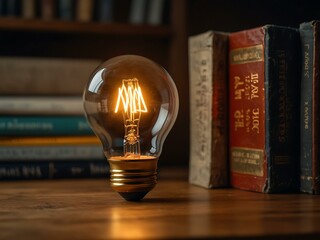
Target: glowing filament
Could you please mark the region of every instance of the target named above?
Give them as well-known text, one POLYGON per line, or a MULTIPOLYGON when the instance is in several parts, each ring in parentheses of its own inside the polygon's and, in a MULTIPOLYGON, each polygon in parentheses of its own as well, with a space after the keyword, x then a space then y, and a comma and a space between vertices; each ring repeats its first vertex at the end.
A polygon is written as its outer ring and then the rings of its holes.
POLYGON ((122 80, 122 86, 123 87, 119 88, 118 94, 118 98, 115 110, 115 113, 117 113, 119 108, 120 103, 122 100, 122 104, 125 112, 127 113, 128 111, 133 114, 139 112, 147 112, 147 108, 142 94, 141 89, 138 83, 138 79, 134 78, 135 79, 126 79, 122 80))
POLYGON ((139 130, 139 124, 142 111, 143 112, 147 112, 147 109, 139 83, 137 77, 132 79, 123 79, 121 88, 118 89, 118 96, 116 105, 115 109, 115 113, 117 113, 122 103, 123 114, 124 118, 125 133, 124 140, 124 155, 128 157, 136 157, 140 155, 139 130))

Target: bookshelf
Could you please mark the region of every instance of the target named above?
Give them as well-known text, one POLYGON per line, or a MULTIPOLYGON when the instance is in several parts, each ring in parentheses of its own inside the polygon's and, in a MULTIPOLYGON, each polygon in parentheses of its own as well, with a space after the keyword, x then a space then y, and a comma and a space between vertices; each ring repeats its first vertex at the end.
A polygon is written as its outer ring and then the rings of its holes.
POLYGON ((173 136, 177 133, 182 133, 180 146, 188 147, 188 131, 183 130, 189 127, 185 118, 188 114, 187 63, 186 5, 188 1, 180 0, 177 1, 170 1, 168 13, 170 21, 167 24, 154 26, 145 24, 140 25, 136 25, 120 22, 111 23, 66 21, 58 20, 25 19, 16 17, 0 17, 0 45, 6 47, 1 47, 0 52, 0 56, 29 57, 64 58, 97 59, 106 60, 117 55, 128 54, 135 54, 144 56, 157 62, 168 70, 175 81, 179 92, 181 105, 177 123, 167 139, 167 143, 162 156, 172 156, 177 160, 173 163, 168 161, 169 164, 182 164, 186 165, 188 161, 188 152, 181 149, 177 149, 177 145, 173 136))

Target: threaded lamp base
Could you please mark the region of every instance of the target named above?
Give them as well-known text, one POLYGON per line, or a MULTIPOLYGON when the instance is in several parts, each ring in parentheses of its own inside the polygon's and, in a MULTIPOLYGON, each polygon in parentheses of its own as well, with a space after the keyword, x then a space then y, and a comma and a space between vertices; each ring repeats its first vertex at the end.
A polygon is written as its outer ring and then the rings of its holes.
POLYGON ((112 157, 108 159, 110 166, 110 179, 111 187, 121 195, 125 199, 128 201, 138 201, 142 199, 150 190, 154 188, 157 182, 157 163, 158 159, 154 157, 146 156, 142 156, 138 159, 135 159, 119 157, 112 157))

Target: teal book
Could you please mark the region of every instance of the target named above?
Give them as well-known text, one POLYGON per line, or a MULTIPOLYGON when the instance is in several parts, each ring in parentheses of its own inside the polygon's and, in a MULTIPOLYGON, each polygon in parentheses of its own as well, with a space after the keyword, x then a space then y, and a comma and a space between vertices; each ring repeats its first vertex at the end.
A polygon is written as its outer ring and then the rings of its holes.
POLYGON ((302 68, 301 91, 301 113, 300 130, 301 134, 300 173, 300 190, 307 193, 316 194, 320 194, 320 168, 319 164, 320 160, 320 156, 318 151, 319 143, 319 122, 320 107, 319 100, 320 88, 319 83, 320 79, 319 70, 319 53, 320 49, 319 45, 320 37, 319 33, 320 27, 320 21, 313 21, 300 24, 300 32, 302 56, 302 68))
POLYGON ((94 134, 89 126, 85 117, 83 116, 0 116, 0 137, 9 136, 57 136, 80 135, 92 135, 94 134))

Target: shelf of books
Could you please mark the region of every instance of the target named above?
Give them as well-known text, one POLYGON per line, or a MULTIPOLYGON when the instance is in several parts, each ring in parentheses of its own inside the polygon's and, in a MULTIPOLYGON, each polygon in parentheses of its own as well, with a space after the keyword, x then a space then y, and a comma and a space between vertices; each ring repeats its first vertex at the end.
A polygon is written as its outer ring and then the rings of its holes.
POLYGON ((153 36, 166 37, 170 36, 170 29, 168 25, 169 2, 164 0, 154 0, 150 1, 142 0, 120 0, 116 1, 110 0, 80 0, 76 1, 70 0, 44 0, 40 1, 30 0, 27 1, 3 0, 0 3, 0 29, 32 31, 47 31, 92 33, 128 35, 149 35, 153 36))
POLYGON ((81 92, 90 74, 100 62, 93 60, 63 59, 29 58, 11 57, 1 57, 0 62, 1 83, 0 106, 0 180, 23 179, 46 179, 63 178, 106 177, 108 173, 108 166, 99 140, 90 129, 83 112, 81 92))

